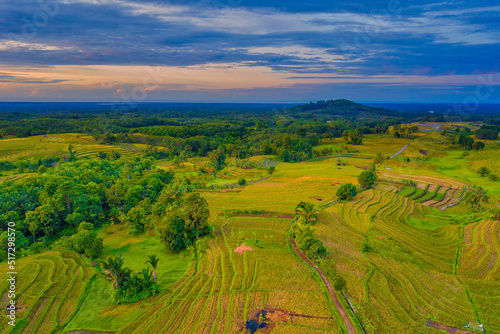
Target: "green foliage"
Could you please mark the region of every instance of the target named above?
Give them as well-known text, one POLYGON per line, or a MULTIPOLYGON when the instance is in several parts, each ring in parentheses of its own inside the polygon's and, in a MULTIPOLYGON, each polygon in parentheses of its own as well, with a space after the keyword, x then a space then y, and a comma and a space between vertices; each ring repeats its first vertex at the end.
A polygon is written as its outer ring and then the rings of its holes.
POLYGON ((477 151, 483 149, 484 149, 485 145, 484 142, 480 141, 475 141, 472 145, 472 149, 477 151))
POLYGON ((78 232, 67 239, 63 241, 63 245, 69 249, 73 250, 81 254, 85 254, 88 258, 94 259, 98 258, 102 253, 104 247, 103 244, 103 240, 97 233, 94 229, 94 224, 83 222, 78 226, 78 232))
POLYGON ((334 281, 334 285, 333 286, 336 291, 345 291, 347 283, 345 279, 343 277, 339 277, 334 281))
POLYGON ((327 249, 324 245, 322 241, 315 237, 312 229, 310 225, 306 225, 299 223, 294 223, 290 232, 291 237, 295 239, 297 243, 298 248, 309 258, 314 261, 320 262, 328 253, 327 249))
POLYGON ((318 207, 312 203, 308 202, 301 202, 296 206, 295 210, 295 214, 300 218, 307 224, 313 224, 316 222, 317 216, 320 212, 318 207))
POLYGON ((145 221, 146 213, 143 207, 137 206, 139 207, 134 207, 130 210, 129 210, 127 214, 122 215, 121 220, 125 222, 130 232, 135 233, 140 233, 144 232, 145 226, 145 221))
POLYGON ((182 204, 182 209, 176 206, 172 207, 163 218, 158 233, 161 239, 168 249, 173 252, 177 252, 194 243, 199 237, 210 233, 210 228, 208 225, 208 219, 210 215, 207 201, 197 193, 190 193, 185 198, 182 204))
POLYGON ((341 200, 348 200, 357 195, 357 190, 355 186, 351 183, 345 183, 340 186, 337 191, 336 194, 341 200))
POLYGON ((498 175, 491 173, 488 176, 489 180, 496 182, 497 181, 500 179, 498 175))
POLYGON ((373 252, 373 248, 372 247, 368 242, 364 242, 363 244, 362 242, 362 252, 365 253, 373 252))
POLYGON ((475 210, 479 210, 482 205, 482 204, 490 202, 489 201, 490 197, 487 193, 482 187, 473 185, 470 189, 470 193, 467 199, 467 201, 475 210))
POLYGON ((276 167, 275 166, 272 166, 268 167, 268 173, 272 175, 275 171, 276 169, 276 167))
MULTIPOLYGON (((121 254, 114 258, 110 257, 105 261, 100 261, 104 272, 100 273, 112 281, 115 288, 115 293, 114 300, 116 304, 129 303, 133 303, 141 300, 160 292, 156 283, 156 275, 147 268, 143 269, 139 274, 134 273, 131 269, 123 266, 124 263, 121 254)), ((158 260, 154 255, 149 257, 148 264, 152 260, 155 269, 158 262, 158 260)))
POLYGON ((486 167, 482 166, 484 167, 480 167, 477 172, 479 174, 483 177, 488 175, 489 173, 490 175, 490 170, 486 167))
POLYGON ((217 171, 219 171, 223 169, 225 165, 226 156, 223 148, 221 147, 220 147, 210 153, 209 156, 209 165, 217 171))
MULTIPOLYGON (((94 159, 78 160, 71 162, 60 162, 54 167, 47 168, 45 164, 53 167, 55 159, 38 160, 40 168, 45 165, 46 171, 40 174, 25 178, 18 182, 6 184, 0 189, 0 217, 6 219, 15 219, 22 234, 35 241, 44 236, 55 237, 64 230, 74 230, 83 222, 88 222, 97 226, 107 220, 121 216, 130 221, 132 231, 140 231, 144 230, 144 217, 150 213, 150 206, 172 179, 172 174, 161 170, 152 170, 152 160, 139 158, 132 161, 128 160, 111 161, 94 159), (142 207, 143 211, 135 206, 142 207)), ((6 229, 6 220, 1 219, 0 228, 6 229)))
POLYGON ((373 172, 369 170, 364 170, 366 171, 361 172, 359 176, 358 177, 358 181, 360 185, 366 188, 368 188, 372 186, 375 182, 377 178, 377 175, 373 172))
POLYGON ((162 241, 170 251, 177 252, 181 250, 186 248, 187 244, 186 238, 185 225, 182 213, 180 209, 174 208, 167 213, 162 220, 162 225, 159 231, 159 236, 162 241))
POLYGON ((374 164, 378 164, 384 160, 386 159, 382 156, 382 154, 381 153, 377 153, 373 160, 374 164))
POLYGON ((246 180, 244 178, 240 178, 239 180, 238 178, 238 183, 241 187, 242 186, 246 185, 246 180))
POLYGON ((208 203, 205 198, 201 197, 199 193, 189 193, 185 198, 183 204, 183 211, 182 213, 187 237, 188 245, 192 242, 194 238, 199 239, 199 236, 209 233, 210 229, 208 225, 208 220, 210 216, 209 208, 208 207, 208 203))

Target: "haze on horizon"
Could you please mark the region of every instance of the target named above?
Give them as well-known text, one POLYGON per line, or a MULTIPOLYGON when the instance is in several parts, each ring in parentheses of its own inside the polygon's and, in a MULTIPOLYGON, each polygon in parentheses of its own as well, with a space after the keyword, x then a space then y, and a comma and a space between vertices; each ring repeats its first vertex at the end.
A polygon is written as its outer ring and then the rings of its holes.
POLYGON ((359 101, 408 101, 417 102, 500 103, 500 24, 500 8, 495 1, 478 0, 472 3, 459 1, 404 1, 390 0, 336 1, 328 4, 317 0, 299 3, 281 0, 268 1, 234 0, 171 1, 137 0, 33 0, 9 1, 0 1, 0 101, 117 101, 130 99, 135 101, 288 102, 343 98, 359 101))

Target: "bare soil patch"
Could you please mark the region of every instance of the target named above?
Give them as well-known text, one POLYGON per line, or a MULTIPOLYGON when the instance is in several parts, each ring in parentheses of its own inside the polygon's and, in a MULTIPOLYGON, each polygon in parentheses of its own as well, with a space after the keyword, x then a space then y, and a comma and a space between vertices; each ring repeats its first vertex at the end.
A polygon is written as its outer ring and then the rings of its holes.
POLYGON ((428 326, 436 329, 443 330, 451 334, 458 334, 477 333, 472 331, 456 328, 446 325, 433 321, 429 321, 428 326))
POLYGON ((234 251, 242 255, 246 251, 250 251, 254 249, 248 246, 244 243, 241 244, 241 245, 234 249, 234 251))

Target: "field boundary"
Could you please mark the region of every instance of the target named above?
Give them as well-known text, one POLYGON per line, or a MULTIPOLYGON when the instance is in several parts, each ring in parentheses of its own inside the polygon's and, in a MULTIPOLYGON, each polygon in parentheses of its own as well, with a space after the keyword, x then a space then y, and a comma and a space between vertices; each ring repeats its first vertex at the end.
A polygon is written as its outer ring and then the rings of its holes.
POLYGON ((297 254, 318 273, 326 286, 329 293, 331 297, 334 302, 337 309, 343 319, 346 326, 349 334, 356 334, 356 331, 351 321, 335 293, 333 288, 330 282, 326 277, 319 267, 315 265, 301 252, 293 238, 289 238, 290 241, 297 254))

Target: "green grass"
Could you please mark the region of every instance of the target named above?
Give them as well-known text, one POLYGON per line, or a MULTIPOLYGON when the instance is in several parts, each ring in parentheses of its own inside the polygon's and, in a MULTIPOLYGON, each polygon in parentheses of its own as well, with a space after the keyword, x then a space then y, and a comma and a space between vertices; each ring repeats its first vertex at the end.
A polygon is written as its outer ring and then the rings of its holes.
POLYGON ((65 331, 76 330, 101 330, 105 329, 111 331, 116 331, 125 324, 138 317, 144 311, 137 305, 132 308, 120 307, 117 308, 113 303, 113 285, 103 277, 98 277, 94 282, 91 289, 80 310, 68 325, 65 327, 65 331), (114 312, 110 312, 106 315, 105 311, 114 308, 118 309, 114 312))
POLYGON ((412 186, 405 186, 398 194, 405 197, 410 196, 414 194, 416 190, 416 188, 412 186))
POLYGON ((183 251, 178 253, 172 253, 168 251, 158 238, 144 234, 135 236, 128 234, 125 225, 109 225, 98 232, 104 236, 104 247, 103 258, 112 257, 122 254, 124 261, 124 266, 128 267, 137 272, 147 267, 146 262, 148 255, 156 254, 159 261, 156 271, 157 272, 158 284, 161 290, 164 291, 181 278, 186 272, 192 259, 192 255, 187 251, 183 251))
POLYGON ((416 200, 417 202, 421 203, 431 199, 432 198, 437 194, 435 192, 431 192, 427 191, 425 195, 416 200))
POLYGON ((426 190, 424 189, 417 188, 414 193, 409 196, 408 197, 408 198, 413 199, 415 199, 425 194, 426 190))

